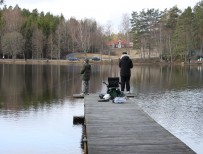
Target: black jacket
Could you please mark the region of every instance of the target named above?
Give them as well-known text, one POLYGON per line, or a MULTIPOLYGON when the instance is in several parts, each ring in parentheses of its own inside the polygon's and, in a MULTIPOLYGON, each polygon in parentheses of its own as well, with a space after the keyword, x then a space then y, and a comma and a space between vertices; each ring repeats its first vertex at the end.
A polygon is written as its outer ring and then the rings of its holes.
POLYGON ((130 76, 131 74, 131 68, 133 68, 133 64, 132 61, 127 54, 123 54, 125 55, 122 55, 120 61, 119 59, 120 74, 122 76, 130 76))

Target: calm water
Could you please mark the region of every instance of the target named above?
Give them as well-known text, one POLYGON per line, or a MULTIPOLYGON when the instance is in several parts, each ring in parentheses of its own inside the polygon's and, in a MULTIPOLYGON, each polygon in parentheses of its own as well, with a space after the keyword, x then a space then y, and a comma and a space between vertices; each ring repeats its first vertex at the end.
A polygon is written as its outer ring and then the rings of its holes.
MULTIPOLYGON (((80 73, 81 65, 77 64, 73 64, 60 66, 52 65, 22 65, 0 64, 0 134, 1 138, 0 143, 0 154, 20 154, 24 153, 29 154, 80 154, 84 152, 81 147, 82 131, 82 125, 73 125, 73 116, 80 116, 84 114, 83 99, 73 99, 71 94, 80 93, 81 85, 81 77, 80 73)), ((131 91, 138 95, 132 100, 159 123, 189 146, 199 154, 203 154, 203 67, 199 66, 189 67, 175 67, 143 66, 135 66, 132 71, 131 86, 131 91)), ((117 66, 109 65, 92 65, 93 69, 90 86, 90 93, 105 93, 106 87, 101 81, 107 81, 108 76, 114 77, 119 75, 119 70, 117 66)))

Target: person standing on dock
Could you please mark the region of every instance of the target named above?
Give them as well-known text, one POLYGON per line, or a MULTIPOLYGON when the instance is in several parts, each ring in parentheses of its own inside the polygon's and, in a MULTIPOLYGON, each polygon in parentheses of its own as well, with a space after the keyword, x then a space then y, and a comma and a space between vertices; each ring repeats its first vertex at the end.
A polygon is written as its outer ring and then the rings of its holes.
POLYGON ((128 52, 123 52, 119 60, 120 73, 121 81, 121 90, 123 93, 126 87, 127 94, 128 93, 130 93, 130 82, 131 72, 131 68, 133 68, 133 64, 132 61, 127 53, 128 52))
POLYGON ((89 92, 89 83, 91 72, 91 65, 89 63, 89 59, 85 59, 84 64, 82 68, 80 73, 83 75, 82 80, 82 93, 83 95, 87 95, 89 92))

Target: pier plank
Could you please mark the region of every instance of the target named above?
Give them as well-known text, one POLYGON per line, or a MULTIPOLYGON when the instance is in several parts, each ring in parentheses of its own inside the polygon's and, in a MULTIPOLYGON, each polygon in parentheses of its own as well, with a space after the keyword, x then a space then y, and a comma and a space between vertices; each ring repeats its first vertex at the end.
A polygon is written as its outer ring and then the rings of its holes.
POLYGON ((84 97, 85 108, 85 112, 86 130, 87 136, 88 154, 130 154, 134 153, 141 154, 145 154, 152 153, 156 154, 161 153, 167 154, 171 153, 176 154, 194 154, 195 152, 173 135, 161 126, 156 122, 141 109, 135 103, 128 99, 127 103, 119 104, 115 104, 110 101, 108 102, 98 102, 98 94, 91 94, 84 97))

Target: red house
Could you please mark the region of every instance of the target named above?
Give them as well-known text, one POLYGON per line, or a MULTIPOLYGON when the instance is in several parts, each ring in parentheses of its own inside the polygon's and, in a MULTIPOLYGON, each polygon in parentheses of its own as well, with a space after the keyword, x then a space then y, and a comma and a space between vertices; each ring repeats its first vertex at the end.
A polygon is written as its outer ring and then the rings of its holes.
POLYGON ((121 48, 132 47, 133 45, 133 44, 131 41, 128 45, 126 41, 127 40, 112 40, 114 41, 106 42, 105 45, 113 48, 121 48))

